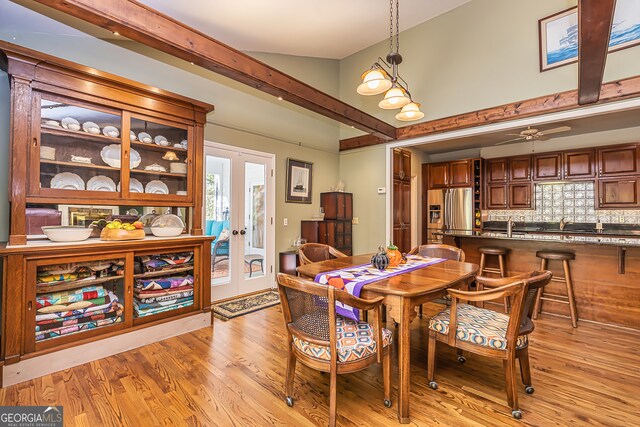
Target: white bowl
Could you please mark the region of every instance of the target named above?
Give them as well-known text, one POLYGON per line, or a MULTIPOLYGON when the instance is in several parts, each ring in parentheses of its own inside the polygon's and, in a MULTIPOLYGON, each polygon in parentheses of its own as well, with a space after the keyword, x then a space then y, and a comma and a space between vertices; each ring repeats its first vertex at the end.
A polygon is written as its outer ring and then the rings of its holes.
POLYGON ((183 231, 183 227, 151 227, 151 231, 154 236, 161 237, 173 237, 181 235, 183 231))
POLYGON ((87 228, 80 226, 43 226, 41 229, 48 239, 55 242, 69 242, 82 241, 88 239, 92 233, 92 228, 87 228))

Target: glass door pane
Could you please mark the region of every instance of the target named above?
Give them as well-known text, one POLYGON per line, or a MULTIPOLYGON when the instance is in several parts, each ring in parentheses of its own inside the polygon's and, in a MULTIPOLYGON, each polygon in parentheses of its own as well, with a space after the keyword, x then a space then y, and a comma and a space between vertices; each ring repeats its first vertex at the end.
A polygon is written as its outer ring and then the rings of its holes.
POLYGON ((230 243, 231 231, 230 224, 232 203, 231 184, 231 158, 207 155, 205 168, 205 234, 216 237, 212 244, 211 266, 212 270, 212 285, 219 285, 228 283, 230 278, 230 243))
POLYGON ((266 168, 264 164, 258 164, 249 162, 245 162, 245 176, 244 225, 244 270, 245 278, 257 278, 265 275, 264 267, 265 251, 266 227, 266 168))

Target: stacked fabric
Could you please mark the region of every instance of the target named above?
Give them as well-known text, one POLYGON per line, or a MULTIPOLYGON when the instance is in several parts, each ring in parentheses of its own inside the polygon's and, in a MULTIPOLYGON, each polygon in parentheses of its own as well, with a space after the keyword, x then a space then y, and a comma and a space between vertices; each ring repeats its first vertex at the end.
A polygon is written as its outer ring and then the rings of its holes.
POLYGON ((156 255, 141 257, 142 267, 145 272, 169 270, 182 267, 193 266, 193 252, 188 253, 180 253, 156 255))
POLYGON ((78 289, 40 295, 36 297, 36 341, 57 337, 112 324, 122 321, 123 308, 118 299, 117 295, 101 286, 90 286, 78 289))
POLYGON ((146 279, 137 279, 134 291, 134 310, 137 317, 142 317, 193 305, 193 298, 194 290, 193 286, 194 280, 190 274, 185 276, 176 276, 146 279))

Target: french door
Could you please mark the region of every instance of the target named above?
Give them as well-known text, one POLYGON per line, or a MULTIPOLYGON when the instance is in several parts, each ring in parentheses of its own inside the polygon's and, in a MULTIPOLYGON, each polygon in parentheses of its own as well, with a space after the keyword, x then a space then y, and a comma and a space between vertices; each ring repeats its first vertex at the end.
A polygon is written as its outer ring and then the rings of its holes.
POLYGON ((275 254, 275 233, 274 216, 275 212, 274 163, 274 155, 207 142, 205 144, 204 201, 205 234, 217 237, 212 244, 211 266, 212 272, 212 300, 216 301, 273 287, 275 280, 273 269, 275 254))

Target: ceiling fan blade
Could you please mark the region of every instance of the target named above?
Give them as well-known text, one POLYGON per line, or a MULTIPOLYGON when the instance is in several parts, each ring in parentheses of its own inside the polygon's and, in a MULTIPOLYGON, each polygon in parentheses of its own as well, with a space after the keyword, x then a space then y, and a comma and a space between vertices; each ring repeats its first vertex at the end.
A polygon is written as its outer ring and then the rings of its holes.
POLYGON ((521 134, 505 134, 508 136, 516 136, 523 137, 523 135, 521 134))
POLYGON ((497 146, 513 142, 518 141, 524 140, 527 138, 523 137, 519 137, 521 138, 517 138, 500 142, 499 142, 493 145, 496 146, 497 146))
POLYGON ((542 142, 547 141, 551 139, 550 137, 547 137, 543 135, 544 136, 542 136, 535 138, 535 141, 539 141, 542 142))
POLYGON ((546 135, 558 133, 566 132, 571 130, 571 127, 567 126, 564 126, 560 127, 547 130, 541 131, 540 134, 542 135, 546 135))

